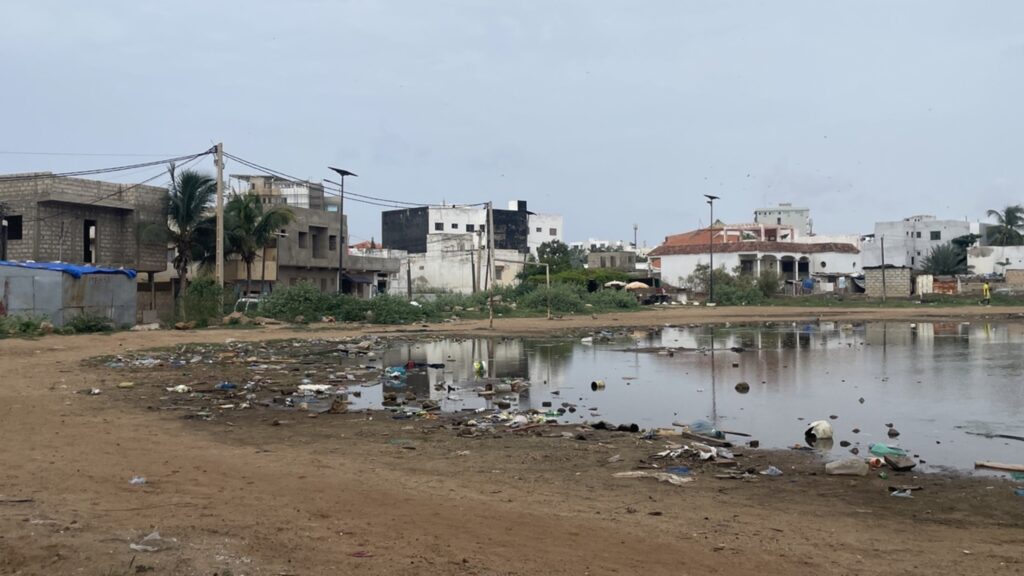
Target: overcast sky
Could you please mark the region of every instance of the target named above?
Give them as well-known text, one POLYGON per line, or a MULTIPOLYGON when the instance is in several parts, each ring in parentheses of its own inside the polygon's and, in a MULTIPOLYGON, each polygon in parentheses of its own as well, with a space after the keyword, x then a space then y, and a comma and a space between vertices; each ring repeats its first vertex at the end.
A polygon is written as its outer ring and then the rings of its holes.
MULTIPOLYGON (((177 1, 173 2, 2 0, 0 45, 0 172, 84 169, 160 158, 21 155, 10 152, 179 154, 200 151, 221 140, 229 153, 299 176, 324 179, 328 163, 357 172, 350 191, 419 203, 527 200, 532 211, 563 213, 567 239, 631 239, 633 222, 648 245, 708 221, 702 193, 721 195, 715 215, 728 222, 752 222, 755 207, 785 201, 811 208, 817 233, 870 233, 874 222, 928 212, 941 217, 983 219, 985 210, 1024 201, 1024 1, 714 1, 538 0, 177 1)), ((380 207, 348 204, 352 242, 380 236, 380 207)), ((123 176, 135 182, 156 173, 153 169, 123 176)), ((228 172, 246 171, 229 163, 228 172)))

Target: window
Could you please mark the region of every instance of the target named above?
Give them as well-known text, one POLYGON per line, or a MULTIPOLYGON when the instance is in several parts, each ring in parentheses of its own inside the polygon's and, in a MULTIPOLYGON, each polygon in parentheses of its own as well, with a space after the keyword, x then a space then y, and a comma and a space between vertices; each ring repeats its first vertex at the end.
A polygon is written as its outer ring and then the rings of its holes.
POLYGON ((94 220, 84 220, 83 233, 83 261, 87 264, 95 264, 97 261, 97 247, 98 235, 97 222, 94 220))
POLYGON ((418 270, 422 271, 423 269, 424 271, 424 267, 425 266, 422 265, 418 266, 418 270))
POLYGON ((919 231, 917 232, 916 233, 916 238, 920 238, 922 237, 922 233, 919 231))
POLYGON ((442 231, 444 230, 444 226, 443 222, 435 222, 434 226, 434 230, 437 231, 442 231))
POLYGON ((931 231, 930 234, 930 240, 934 241, 941 240, 941 231, 931 231))
POLYGON ((452 223, 451 226, 452 229, 458 229, 459 227, 458 223, 452 223))
POLYGON ((820 263, 820 267, 824 269, 825 267, 826 269, 826 263, 827 262, 823 261, 820 263))
POLYGON ((557 236, 557 229, 555 228, 550 228, 549 231, 549 235, 552 236, 557 236))
POLYGON ((471 232, 475 231, 475 225, 473 224, 467 224, 465 228, 465 229, 467 232, 471 232))
POLYGON ((303 249, 307 248, 308 242, 308 233, 299 231, 298 235, 298 239, 299 249, 303 249))
POLYGON ((504 270, 504 266, 495 266, 495 280, 502 280, 503 270, 504 270))
POLYGON ((911 265, 913 266, 915 263, 915 257, 911 257, 911 265))
POLYGON ((21 240, 23 237, 23 217, 19 215, 17 216, 8 216, 5 218, 7 222, 7 240, 21 240))
POLYGON ((777 219, 777 225, 781 225, 782 223, 782 218, 780 217, 778 218, 777 219))
POLYGON ((481 232, 485 232, 485 225, 483 224, 482 223, 479 227, 479 231, 481 232))
POLYGON ((337 235, 328 235, 328 247, 329 251, 335 251, 337 248, 337 235))
POLYGON ((541 227, 537 227, 536 230, 537 233, 541 233, 542 232, 542 228, 541 227))

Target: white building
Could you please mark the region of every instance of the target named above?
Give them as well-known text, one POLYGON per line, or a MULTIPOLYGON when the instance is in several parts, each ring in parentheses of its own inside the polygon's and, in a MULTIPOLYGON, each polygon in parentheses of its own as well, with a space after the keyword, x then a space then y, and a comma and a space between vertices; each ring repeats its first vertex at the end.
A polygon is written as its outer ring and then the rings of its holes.
MULTIPOLYGON (((731 272, 738 269, 741 273, 759 275, 762 270, 775 270, 786 280, 799 280, 814 274, 856 275, 860 273, 863 265, 860 252, 854 245, 842 243, 819 243, 744 241, 714 245, 714 266, 731 272)), ((686 280, 698 266, 710 264, 708 244, 665 244, 650 252, 650 258, 660 258, 661 279, 664 283, 679 287, 686 286, 686 280)))
POLYGON ((874 236, 861 245, 864 253, 863 266, 870 267, 882 265, 883 238, 885 265, 902 266, 920 269, 922 260, 928 256, 933 248, 944 245, 956 238, 970 234, 983 235, 988 224, 963 220, 939 220, 930 215, 917 215, 899 221, 881 222, 876 223, 874 236))
MULTIPOLYGON (((484 240, 487 236, 488 214, 485 206, 423 206, 425 207, 383 211, 382 216, 382 243, 384 247, 403 250, 413 253, 427 252, 429 241, 449 236, 475 235, 484 240)), ((512 201, 507 209, 493 209, 494 239, 496 249, 517 251, 523 254, 530 253, 536 255, 537 247, 546 242, 563 239, 563 216, 530 212, 525 201, 512 201)))
POLYGON ((778 226, 785 226, 793 228, 797 236, 809 236, 813 234, 813 223, 810 217, 810 212, 809 208, 794 207, 789 203, 781 203, 777 206, 759 209, 755 210, 755 224, 778 226))
POLYGON ((1019 270, 1024 269, 1024 246, 975 246, 967 250, 968 264, 972 273, 980 275, 1005 275, 1006 270, 1019 270))
MULTIPOLYGON (((486 243, 481 241, 479 234, 458 234, 431 235, 428 239, 426 252, 404 254, 396 281, 391 288, 392 293, 407 294, 410 279, 414 298, 419 294, 458 293, 467 294, 486 289, 489 279, 486 243)), ((495 286, 514 285, 517 276, 524 268, 526 255, 516 250, 495 249, 495 286)))

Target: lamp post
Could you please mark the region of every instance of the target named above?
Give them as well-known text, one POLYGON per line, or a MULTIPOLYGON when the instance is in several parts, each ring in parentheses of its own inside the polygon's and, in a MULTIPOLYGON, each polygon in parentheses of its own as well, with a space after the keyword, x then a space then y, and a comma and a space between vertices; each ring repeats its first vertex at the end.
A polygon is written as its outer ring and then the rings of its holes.
POLYGON ((708 302, 713 302, 714 290, 713 271, 714 273, 713 252, 713 227, 714 223, 713 210, 713 202, 720 198, 716 196, 705 194, 708 203, 710 208, 709 239, 709 291, 708 302))
POLYGON ((343 286, 344 253, 347 248, 344 214, 344 184, 346 176, 350 176, 357 177, 357 174, 343 169, 328 166, 328 168, 336 173, 340 176, 339 213, 339 229, 338 256, 337 293, 342 294, 343 290, 343 286))

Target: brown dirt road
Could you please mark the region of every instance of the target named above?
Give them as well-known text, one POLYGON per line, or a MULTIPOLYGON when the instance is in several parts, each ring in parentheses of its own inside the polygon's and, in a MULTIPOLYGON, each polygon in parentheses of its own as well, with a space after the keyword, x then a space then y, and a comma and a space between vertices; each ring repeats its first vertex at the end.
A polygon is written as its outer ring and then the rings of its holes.
MULTIPOLYGON (((659 446, 639 444, 632 435, 608 433, 586 442, 542 437, 461 438, 423 422, 393 421, 382 415, 352 414, 275 426, 255 411, 231 424, 196 423, 117 400, 117 374, 83 366, 82 359, 123 351, 193 342, 389 332, 396 328, 336 327, 327 332, 279 329, 136 333, 0 341, 0 574, 203 574, 208 575, 433 574, 1017 574, 1024 571, 1024 498, 1014 497, 1005 480, 925 477, 912 480, 926 487, 910 501, 887 497, 886 482, 874 477, 849 479, 822 476, 818 464, 790 454, 755 453, 751 462, 760 468, 770 461, 786 469, 786 476, 749 483, 714 479, 708 474, 683 487, 610 477, 659 446), (134 552, 128 547, 154 529, 172 541, 160 552, 134 552), (74 393, 93 386, 105 390, 99 397, 74 393), (146 486, 129 486, 133 474, 147 476, 146 486), (387 440, 400 438, 417 448, 411 451, 387 440), (621 464, 605 463, 613 453, 624 456, 621 464)), ((675 309, 558 320, 498 319, 499 334, 537 334, 555 330, 672 323, 806 319, 832 320, 998 318, 1024 313, 1024 309, 974 308, 911 310, 759 309, 675 309)), ((485 321, 432 325, 428 332, 480 333, 485 321)))

